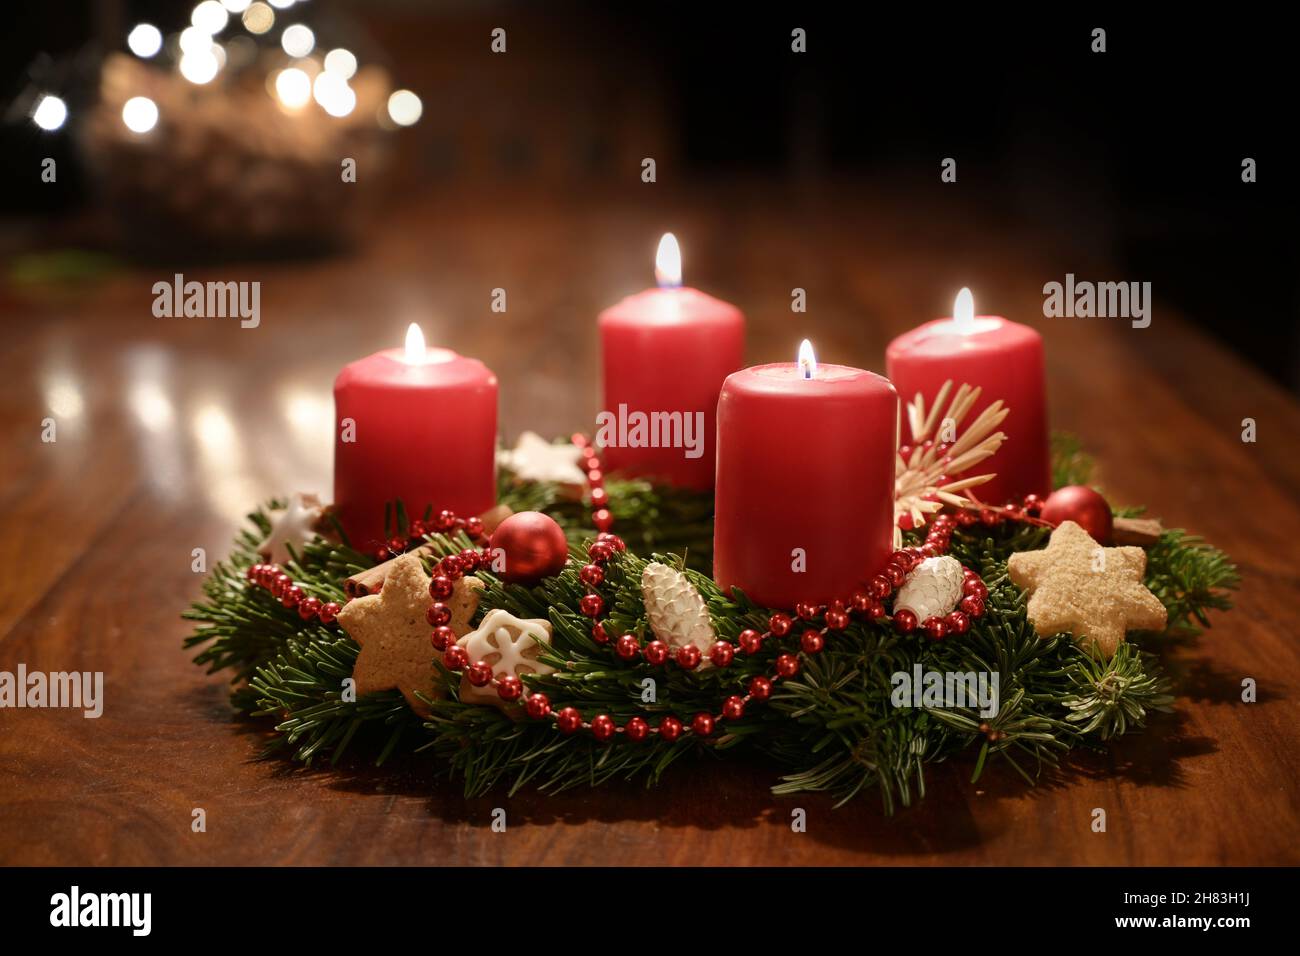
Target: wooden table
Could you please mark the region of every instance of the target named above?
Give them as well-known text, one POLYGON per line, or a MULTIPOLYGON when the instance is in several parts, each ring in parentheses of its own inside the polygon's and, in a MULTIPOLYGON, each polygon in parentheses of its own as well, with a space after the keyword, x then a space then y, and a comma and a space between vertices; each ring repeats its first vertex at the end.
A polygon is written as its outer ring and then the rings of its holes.
POLYGON ((0 710, 0 862, 10 864, 1030 864, 1268 864, 1300 862, 1296 612, 1300 586, 1295 570, 1300 411, 1293 399, 1179 321, 1160 301, 1146 331, 1115 320, 1041 320, 1042 283, 1070 272, 1121 278, 1046 238, 1019 235, 1000 222, 890 200, 848 186, 780 189, 723 185, 651 204, 635 191, 583 197, 494 196, 491 202, 434 197, 395 208, 355 257, 303 264, 244 263, 185 276, 262 281, 262 326, 247 331, 231 320, 154 319, 151 289, 171 268, 129 268, 92 287, 7 290, 0 381, 4 459, 0 537, 0 669, 105 671, 108 703, 97 721, 66 710, 0 710), (806 334, 824 359, 883 369, 883 344, 897 331, 944 311, 958 285, 974 286, 978 303, 1044 329, 1054 426, 1077 432, 1101 461, 1103 486, 1118 502, 1149 503, 1168 525, 1189 527, 1232 554, 1244 574, 1238 609, 1168 661, 1181 689, 1176 712, 1101 756, 1080 755, 1034 790, 999 770, 972 787, 966 760, 932 767, 927 801, 886 819, 873 797, 837 811, 825 797, 771 798, 772 767, 705 760, 652 791, 625 785, 549 799, 534 794, 466 800, 412 758, 378 772, 355 759, 332 771, 257 759, 262 727, 231 716, 223 677, 203 675, 182 649, 181 610, 200 592, 191 549, 219 557, 248 507, 272 494, 330 487, 331 377, 345 361, 399 340, 407 321, 421 320, 430 339, 483 358, 500 374, 503 430, 509 439, 526 427, 560 435, 592 421, 599 390, 595 311, 648 281, 657 233, 670 226, 683 238, 687 278, 740 305, 750 317, 749 360, 787 360, 806 334), (790 313, 792 287, 808 289, 808 315, 790 313), (508 289, 508 313, 489 312, 492 288, 508 289), (1259 681, 1259 702, 1240 702, 1242 678, 1259 681), (792 808, 808 810, 807 833, 790 832, 792 808), (1242 418, 1258 421, 1259 442, 1241 442, 1242 418), (1091 832, 1094 807, 1108 810, 1108 832, 1091 832), (57 419, 57 442, 39 440, 44 417, 57 419), (507 808, 507 833, 489 829, 496 806, 507 808), (207 832, 191 832, 192 810, 206 810, 207 832))

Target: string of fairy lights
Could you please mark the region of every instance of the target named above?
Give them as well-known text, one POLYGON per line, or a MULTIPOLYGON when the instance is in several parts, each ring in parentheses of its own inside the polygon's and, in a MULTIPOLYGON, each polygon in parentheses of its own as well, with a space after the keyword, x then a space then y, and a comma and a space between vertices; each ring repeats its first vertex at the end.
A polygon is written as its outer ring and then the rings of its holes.
MULTIPOLYGON (((125 36, 126 48, 139 60, 171 64, 183 79, 197 87, 209 86, 237 58, 232 55, 253 48, 256 40, 278 34, 283 60, 268 76, 267 90, 285 110, 294 113, 315 107, 335 118, 347 117, 357 108, 357 96, 349 82, 359 69, 357 55, 343 46, 322 51, 312 28, 303 22, 290 21, 292 8, 305 5, 308 0, 203 0, 192 9, 189 26, 166 38, 159 27, 150 23, 136 23, 125 36)), ((131 133, 143 135, 153 130, 161 118, 158 103, 142 94, 125 100, 121 114, 122 123, 131 133)), ((50 133, 64 127, 70 114, 67 102, 53 90, 36 95, 30 116, 36 126, 50 133)), ((397 89, 388 96, 384 111, 386 120, 397 126, 410 126, 419 121, 423 109, 420 97, 409 89, 397 89)))

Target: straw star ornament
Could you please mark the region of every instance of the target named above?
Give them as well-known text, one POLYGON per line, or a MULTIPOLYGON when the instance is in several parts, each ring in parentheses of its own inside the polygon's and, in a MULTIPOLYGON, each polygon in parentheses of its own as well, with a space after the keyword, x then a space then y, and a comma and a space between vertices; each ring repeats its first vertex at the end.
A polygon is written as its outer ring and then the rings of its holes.
POLYGON ((980 503, 970 495, 970 490, 991 480, 995 474, 990 473, 963 478, 959 476, 996 453, 1007 436, 997 429, 1010 412, 999 399, 986 407, 959 436, 958 428, 980 398, 981 388, 962 383, 944 408, 953 384, 949 379, 940 389, 928 410, 924 398, 919 392, 906 409, 914 446, 900 448, 896 463, 894 523, 895 547, 902 546, 902 529, 923 526, 928 516, 948 505, 965 508, 979 507, 980 503))

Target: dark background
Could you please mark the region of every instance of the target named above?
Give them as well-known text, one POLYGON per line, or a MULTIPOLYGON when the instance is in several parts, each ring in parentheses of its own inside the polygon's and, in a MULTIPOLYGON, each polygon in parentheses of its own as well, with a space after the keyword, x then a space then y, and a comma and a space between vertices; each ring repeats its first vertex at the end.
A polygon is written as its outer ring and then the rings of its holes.
MULTIPOLYGON (((827 5, 438 2, 311 2, 299 8, 326 44, 332 31, 369 60, 380 59, 424 98, 425 119, 400 139, 401 163, 386 184, 392 197, 430 188, 482 194, 487 202, 511 190, 616 191, 637 188, 640 156, 657 156, 663 190, 724 180, 760 191, 780 186, 823 196, 867 186, 916 203, 918 218, 935 202, 963 204, 969 215, 1007 222, 1077 250, 1079 279, 1151 281, 1157 310, 1170 305, 1289 389, 1300 392, 1300 338, 1296 330, 1296 193, 1282 148, 1295 115, 1284 25, 1263 15, 1143 15, 1100 8, 1084 13, 971 14, 927 7, 905 14, 827 5), (497 25, 509 31, 508 66, 488 53, 488 32, 497 25), (939 162, 950 155, 958 160, 958 183, 940 183, 939 162), (808 30, 808 53, 790 53, 790 28, 808 30), (1089 52, 1094 26, 1107 28, 1107 53, 1089 52), (1259 182, 1241 183, 1241 160, 1257 159, 1259 182), (1114 262, 1119 274, 1088 274, 1092 261, 1114 262)), ((118 47, 128 26, 145 19, 169 31, 185 26, 192 3, 89 1, 6 5, 7 52, 0 84, 6 103, 37 84, 65 91, 74 116, 100 49, 118 47)), ((45 137, 11 107, 0 157, 4 220, 0 249, 9 256, 52 243, 97 244, 113 252, 113 240, 101 233, 61 231, 85 215, 91 193, 66 174, 58 192, 29 186, 42 155, 77 162, 66 136, 45 137)))

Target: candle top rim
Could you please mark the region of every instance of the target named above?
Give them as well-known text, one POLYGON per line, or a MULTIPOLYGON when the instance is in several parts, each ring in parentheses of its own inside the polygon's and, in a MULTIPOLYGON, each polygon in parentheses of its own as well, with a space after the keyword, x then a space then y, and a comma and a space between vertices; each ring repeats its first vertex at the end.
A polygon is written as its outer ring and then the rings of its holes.
POLYGON ((774 395, 801 397, 824 397, 827 393, 842 394, 851 391, 863 394, 896 393, 894 386, 887 378, 875 372, 854 367, 818 361, 816 376, 805 379, 802 367, 796 362, 769 363, 745 368, 731 374, 723 384, 723 392, 739 389, 752 394, 774 395))
POLYGON ((926 322, 895 337, 886 348, 887 357, 916 353, 950 354, 954 352, 980 352, 998 349, 1007 345, 1041 342, 1041 334, 1030 326, 1012 321, 1003 316, 975 316, 975 329, 968 333, 953 330, 954 320, 950 317, 937 318, 926 322), (981 324, 989 322, 996 324, 980 328, 981 324))
POLYGON ((426 386, 432 384, 454 384, 481 381, 491 385, 497 384, 497 377, 481 360, 461 355, 453 350, 445 347, 431 347, 426 349, 426 358, 432 359, 421 363, 406 362, 404 348, 396 347, 383 349, 349 363, 339 372, 335 380, 335 389, 347 385, 375 385, 397 388, 426 386))
POLYGON ((602 325, 642 326, 650 324, 667 326, 681 324, 700 324, 704 323, 731 324, 743 319, 743 314, 737 306, 694 287, 693 286, 649 287, 639 292, 630 294, 600 312, 598 322, 602 325))

